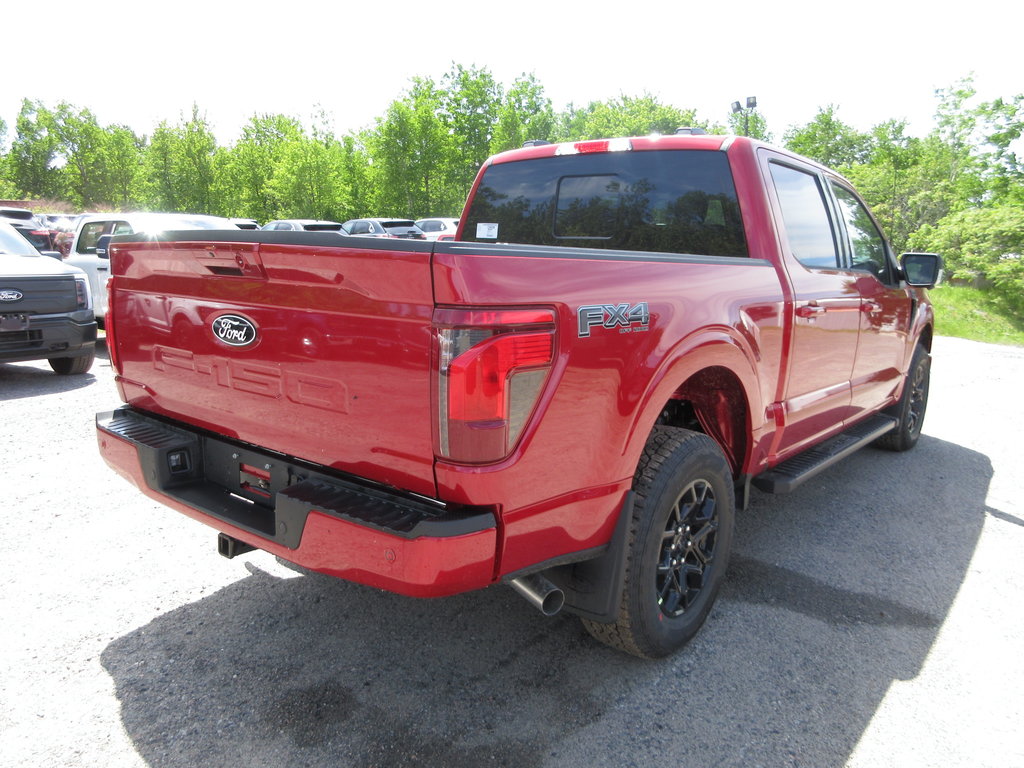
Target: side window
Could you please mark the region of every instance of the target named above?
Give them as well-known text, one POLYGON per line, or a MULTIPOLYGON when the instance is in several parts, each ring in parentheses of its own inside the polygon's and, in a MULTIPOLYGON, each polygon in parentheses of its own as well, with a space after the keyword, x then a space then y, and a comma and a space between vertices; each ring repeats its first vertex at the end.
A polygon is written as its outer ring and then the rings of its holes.
POLYGON ((884 239, 865 208, 852 191, 834 182, 830 182, 837 199, 840 214, 844 221, 851 245, 851 269, 869 272, 885 283, 891 283, 891 273, 884 239))
POLYGON ((109 222, 103 221, 89 222, 83 226, 77 245, 76 252, 82 254, 96 254, 96 244, 109 222))
POLYGON ((794 256, 801 264, 812 269, 837 269, 839 265, 838 252, 831 222, 823 193, 817 176, 794 168, 776 163, 770 163, 771 174, 780 203, 787 237, 794 256))
POLYGON ((128 222, 121 221, 115 222, 111 234, 113 235, 132 234, 133 230, 131 226, 128 222))

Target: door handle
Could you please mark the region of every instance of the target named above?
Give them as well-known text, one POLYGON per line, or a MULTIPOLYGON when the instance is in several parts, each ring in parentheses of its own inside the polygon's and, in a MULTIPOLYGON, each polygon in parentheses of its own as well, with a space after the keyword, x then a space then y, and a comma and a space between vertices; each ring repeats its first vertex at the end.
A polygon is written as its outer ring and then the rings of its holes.
POLYGON ((806 304, 797 308, 795 312, 798 317, 805 318, 813 318, 826 312, 828 308, 817 304, 806 304))

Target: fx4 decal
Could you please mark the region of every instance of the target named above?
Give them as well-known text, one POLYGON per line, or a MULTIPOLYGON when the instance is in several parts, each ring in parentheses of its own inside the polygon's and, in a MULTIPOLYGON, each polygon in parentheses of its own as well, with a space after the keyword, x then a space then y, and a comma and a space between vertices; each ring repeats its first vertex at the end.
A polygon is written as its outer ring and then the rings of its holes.
POLYGON ((649 330, 650 314, 647 302, 641 302, 631 306, 627 303, 591 305, 580 306, 577 311, 579 337, 589 337, 591 333, 591 327, 598 326, 609 329, 618 328, 620 333, 639 332, 649 330))

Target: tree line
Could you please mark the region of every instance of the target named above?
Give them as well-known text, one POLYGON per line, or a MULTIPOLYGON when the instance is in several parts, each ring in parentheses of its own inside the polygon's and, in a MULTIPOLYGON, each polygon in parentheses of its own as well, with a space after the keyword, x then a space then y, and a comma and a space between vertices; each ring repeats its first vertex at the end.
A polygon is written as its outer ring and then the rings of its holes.
POLYGON ((945 255, 948 277, 990 285, 1020 312, 1024 307, 1024 170, 1019 154, 1024 123, 1024 93, 979 104, 970 77, 938 92, 934 126, 925 137, 908 136, 906 121, 890 120, 861 132, 842 122, 834 105, 823 106, 807 125, 789 127, 777 141, 759 111, 730 114, 723 124, 700 118, 694 110, 670 106, 647 94, 620 97, 556 111, 536 77, 523 74, 508 86, 498 82, 486 68, 454 66, 439 80, 417 76, 369 128, 338 134, 322 111, 307 128, 294 116, 254 113, 233 143, 220 147, 199 105, 175 122, 163 120, 146 136, 123 125, 101 125, 91 110, 62 102, 53 107, 26 98, 12 127, 0 119, 0 154, 0 198, 58 201, 76 210, 137 209, 198 212, 266 220, 281 218, 318 218, 342 221, 366 215, 457 216, 478 168, 490 154, 521 146, 526 139, 564 141, 671 132, 686 125, 714 132, 744 133, 776 143, 838 170, 853 182, 875 212, 897 250, 935 250, 945 255))

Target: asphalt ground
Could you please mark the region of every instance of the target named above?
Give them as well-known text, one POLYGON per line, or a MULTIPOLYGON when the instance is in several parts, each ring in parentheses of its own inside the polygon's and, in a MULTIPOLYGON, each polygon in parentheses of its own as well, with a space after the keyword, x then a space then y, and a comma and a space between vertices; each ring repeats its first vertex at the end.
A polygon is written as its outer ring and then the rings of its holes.
POLYGON ((229 561, 216 554, 214 531, 150 501, 107 468, 97 453, 92 417, 119 404, 105 353, 87 376, 56 377, 44 363, 0 364, 0 504, 4 521, 0 550, 0 766, 516 766, 914 766, 1024 768, 1024 507, 1021 503, 1024 350, 939 337, 935 343, 930 404, 920 444, 906 455, 867 448, 789 496, 755 495, 750 509, 738 516, 734 558, 724 590, 705 627, 688 647, 664 661, 639 661, 598 644, 568 614, 546 619, 505 586, 437 601, 413 600, 289 568, 258 551, 229 561))

